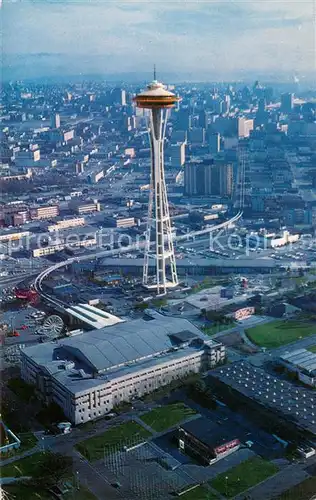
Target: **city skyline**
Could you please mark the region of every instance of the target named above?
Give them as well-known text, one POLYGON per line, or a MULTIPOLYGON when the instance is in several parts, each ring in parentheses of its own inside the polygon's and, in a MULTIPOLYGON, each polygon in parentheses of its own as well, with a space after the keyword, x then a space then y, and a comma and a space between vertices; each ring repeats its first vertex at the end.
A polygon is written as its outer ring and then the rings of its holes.
POLYGON ((3 3, 3 77, 15 79, 97 74, 101 76, 148 72, 148 61, 154 61, 162 72, 172 74, 174 78, 196 81, 223 79, 246 79, 253 75, 266 75, 267 79, 310 80, 315 69, 313 21, 315 17, 313 2, 260 2, 233 0, 229 2, 173 2, 141 1, 117 4, 108 1, 94 0, 90 2, 57 0, 36 2, 28 0, 18 1, 8 0, 3 3), (15 30, 9 29, 14 24, 15 30))

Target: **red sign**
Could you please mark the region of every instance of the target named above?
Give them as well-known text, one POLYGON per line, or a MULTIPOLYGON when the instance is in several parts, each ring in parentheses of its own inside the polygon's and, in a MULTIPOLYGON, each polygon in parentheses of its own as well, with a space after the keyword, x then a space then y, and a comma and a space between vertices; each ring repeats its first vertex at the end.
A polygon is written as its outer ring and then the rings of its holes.
POLYGON ((235 319, 238 320, 244 319, 254 314, 255 312, 255 308, 253 307, 247 307, 245 308, 244 308, 237 310, 234 314, 235 319))
POLYGON ((239 445, 240 443, 241 442, 237 439, 234 440, 223 445, 215 448, 215 450, 214 450, 216 454, 220 454, 239 445))

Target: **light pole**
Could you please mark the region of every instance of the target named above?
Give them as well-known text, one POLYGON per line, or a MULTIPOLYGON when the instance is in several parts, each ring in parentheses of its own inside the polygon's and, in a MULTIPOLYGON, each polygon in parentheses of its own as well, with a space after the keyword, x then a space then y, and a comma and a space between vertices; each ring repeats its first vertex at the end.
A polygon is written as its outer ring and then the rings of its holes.
POLYGON ((226 483, 226 497, 228 497, 228 476, 225 477, 226 483))
POLYGON ((76 474, 75 479, 76 477, 76 486, 77 490, 80 490, 80 484, 79 471, 76 471, 75 474, 76 474))

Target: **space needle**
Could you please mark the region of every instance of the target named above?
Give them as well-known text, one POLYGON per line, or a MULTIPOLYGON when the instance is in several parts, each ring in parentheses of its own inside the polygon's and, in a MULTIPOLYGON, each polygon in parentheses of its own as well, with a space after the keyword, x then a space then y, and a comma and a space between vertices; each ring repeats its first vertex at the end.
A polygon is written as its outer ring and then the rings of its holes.
POLYGON ((150 110, 148 128, 151 150, 151 172, 145 250, 143 270, 143 285, 149 289, 157 290, 157 294, 165 294, 168 289, 178 285, 177 273, 168 203, 164 169, 164 142, 169 109, 174 107, 181 98, 166 90, 164 85, 156 80, 156 75, 154 70, 154 80, 148 85, 146 90, 137 95, 134 99, 138 108, 144 108, 150 110), (156 271, 154 276, 149 276, 149 261, 150 257, 154 258, 156 271), (155 251, 151 251, 151 229, 155 229, 155 251), (167 264, 170 268, 169 277, 167 277, 167 264))

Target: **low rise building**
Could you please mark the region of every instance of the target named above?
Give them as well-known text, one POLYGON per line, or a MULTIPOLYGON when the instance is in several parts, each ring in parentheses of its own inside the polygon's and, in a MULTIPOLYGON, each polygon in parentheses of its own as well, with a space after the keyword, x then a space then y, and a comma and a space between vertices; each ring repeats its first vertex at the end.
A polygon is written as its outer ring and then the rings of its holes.
POLYGON ((136 222, 134 217, 113 217, 105 219, 105 223, 110 225, 111 227, 124 228, 129 228, 135 226, 136 222))
POLYGON ((77 201, 73 200, 73 201, 69 203, 69 208, 73 210, 76 214, 80 215, 82 214, 89 213, 97 211, 100 211, 100 204, 97 200, 89 201, 77 201))
POLYGON ((58 205, 53 205, 49 206, 39 206, 30 208, 30 218, 33 220, 50 219, 58 216, 59 214, 59 209, 58 205))
POLYGON ((315 388, 316 384, 316 353, 311 352, 305 349, 299 349, 286 353, 280 356, 280 363, 284 366, 290 371, 296 373, 300 381, 315 388))
POLYGON ((178 431, 179 449, 183 452, 194 457, 198 461, 205 465, 209 465, 233 452, 238 450, 241 444, 236 432, 231 425, 220 425, 207 418, 202 417, 190 421, 180 426, 178 431))
POLYGON ((48 232, 52 232, 59 231, 65 229, 79 226, 83 226, 85 224, 85 220, 84 217, 75 217, 77 218, 66 219, 59 221, 56 222, 56 224, 48 226, 48 232))
POLYGON ((151 392, 158 388, 171 382, 175 379, 212 368, 225 360, 225 348, 221 343, 211 340, 187 320, 168 317, 152 312, 139 319, 122 323, 77 335, 73 338, 64 338, 57 343, 47 343, 30 347, 22 351, 21 366, 21 375, 26 382, 35 385, 47 402, 54 402, 58 404, 72 423, 79 424, 95 419, 111 411, 116 405, 151 392))

